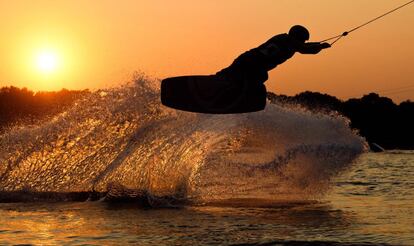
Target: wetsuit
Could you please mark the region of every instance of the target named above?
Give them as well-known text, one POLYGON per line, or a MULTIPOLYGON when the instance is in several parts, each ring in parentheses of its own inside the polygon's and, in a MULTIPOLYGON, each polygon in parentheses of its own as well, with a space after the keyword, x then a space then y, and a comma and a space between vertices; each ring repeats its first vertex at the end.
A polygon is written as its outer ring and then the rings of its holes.
POLYGON ((281 64, 293 56, 299 49, 299 43, 287 34, 280 34, 275 36, 263 44, 256 48, 250 50, 244 53, 234 60, 234 62, 228 67, 218 72, 216 75, 231 81, 235 82, 264 83, 268 78, 268 71, 274 69, 277 65, 281 64))

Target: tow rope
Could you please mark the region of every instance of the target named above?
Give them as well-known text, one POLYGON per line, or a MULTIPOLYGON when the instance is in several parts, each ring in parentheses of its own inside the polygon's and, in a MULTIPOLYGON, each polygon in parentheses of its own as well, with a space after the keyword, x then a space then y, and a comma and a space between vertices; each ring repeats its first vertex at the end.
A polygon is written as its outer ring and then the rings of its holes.
POLYGON ((414 3, 414 0, 412 0, 402 5, 383 14, 371 20, 349 30, 342 33, 342 34, 320 41, 322 44, 322 42, 326 42, 331 40, 335 40, 331 43, 330 44, 331 46, 337 42, 342 38, 359 29, 367 25, 384 17, 404 7, 413 3, 414 3))

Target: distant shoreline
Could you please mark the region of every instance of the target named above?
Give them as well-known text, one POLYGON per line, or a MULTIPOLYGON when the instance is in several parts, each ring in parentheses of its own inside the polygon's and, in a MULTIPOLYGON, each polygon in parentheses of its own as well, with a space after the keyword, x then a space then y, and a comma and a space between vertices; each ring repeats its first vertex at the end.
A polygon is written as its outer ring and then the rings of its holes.
MULTIPOLYGON (((349 99, 345 101, 339 99, 331 95, 314 92, 306 91, 293 96, 279 95, 268 91, 268 99, 273 103, 288 105, 297 105, 313 112, 337 112, 351 120, 350 126, 359 132, 361 136, 365 137, 369 143, 375 143, 386 149, 396 149, 407 150, 414 149, 414 132, 413 128, 414 124, 414 102, 407 100, 397 105, 390 99, 386 97, 382 97, 374 92, 357 99, 349 99)), ((59 113, 63 112, 69 108, 79 99, 91 93, 89 90, 68 90, 64 89, 56 92, 41 92, 35 93, 25 88, 19 88, 11 86, 0 88, 0 134, 17 125, 36 124, 40 123, 59 113)))
POLYGON ((389 98, 381 96, 375 93, 371 93, 360 98, 354 98, 343 101, 331 95, 307 91, 298 94, 294 96, 278 95, 268 91, 268 98, 272 103, 289 105, 298 105, 310 111, 317 112, 337 112, 350 120, 350 126, 354 129, 370 143, 375 143, 386 149, 393 149, 410 150, 414 149, 414 132, 413 128, 414 124, 414 102, 409 100, 404 101, 397 105, 389 98))

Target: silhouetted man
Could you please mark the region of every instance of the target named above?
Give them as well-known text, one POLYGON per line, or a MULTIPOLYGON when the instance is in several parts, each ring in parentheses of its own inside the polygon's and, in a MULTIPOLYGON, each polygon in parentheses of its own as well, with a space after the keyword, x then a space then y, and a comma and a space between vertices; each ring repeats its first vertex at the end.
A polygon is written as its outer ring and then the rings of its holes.
POLYGON ((213 75, 203 76, 183 76, 164 79, 161 85, 161 100, 164 105, 174 108, 186 111, 217 114, 242 113, 258 111, 264 109, 266 105, 266 89, 263 83, 268 79, 268 72, 277 66, 290 58, 297 52, 304 54, 317 54, 323 49, 331 47, 328 43, 318 43, 306 42, 310 36, 308 30, 304 27, 298 25, 292 27, 288 34, 280 34, 275 36, 265 43, 256 48, 246 52, 240 56, 228 67, 213 75))
POLYGON ((274 69, 277 65, 281 64, 293 56, 297 52, 304 54, 317 54, 323 49, 331 47, 329 43, 310 42, 306 42, 310 37, 309 31, 305 27, 298 25, 292 27, 288 33, 281 34, 277 35, 258 47, 248 51, 239 56, 230 66, 220 71, 216 75, 232 81, 246 81, 254 83, 264 83, 268 78, 268 71, 274 69))

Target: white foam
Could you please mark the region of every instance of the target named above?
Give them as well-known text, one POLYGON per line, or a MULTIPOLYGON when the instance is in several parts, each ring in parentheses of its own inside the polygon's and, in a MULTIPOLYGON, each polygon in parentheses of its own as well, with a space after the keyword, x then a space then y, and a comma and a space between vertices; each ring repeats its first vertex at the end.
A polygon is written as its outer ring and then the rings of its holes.
POLYGON ((68 111, 41 125, 16 128, 0 136, 0 190, 11 191, 26 189, 37 191, 105 191, 109 183, 117 183, 129 188, 147 190, 156 195, 176 195, 198 201, 247 198, 268 199, 300 199, 323 193, 328 186, 330 178, 348 166, 366 147, 365 141, 350 130, 346 119, 336 115, 315 114, 299 109, 288 108, 278 105, 269 105, 263 112, 235 115, 205 115, 175 111, 160 105, 158 81, 139 76, 132 84, 120 88, 97 91, 79 101, 68 111))

